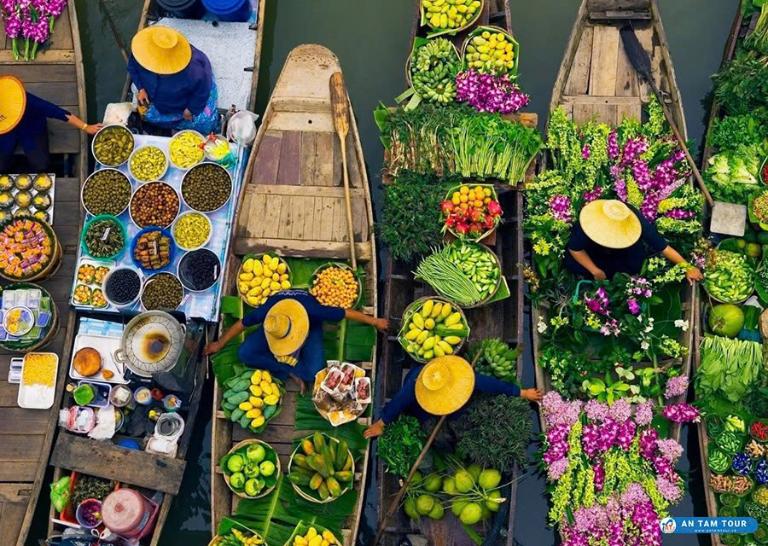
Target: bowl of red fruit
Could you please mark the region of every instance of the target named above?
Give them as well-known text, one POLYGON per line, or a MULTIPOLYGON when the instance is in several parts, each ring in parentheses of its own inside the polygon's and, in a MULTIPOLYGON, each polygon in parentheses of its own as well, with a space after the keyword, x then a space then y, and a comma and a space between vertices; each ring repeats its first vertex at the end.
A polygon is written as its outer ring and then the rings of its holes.
POLYGON ((451 189, 441 203, 441 210, 444 220, 443 230, 449 232, 458 239, 478 242, 492 234, 501 221, 503 211, 494 187, 488 184, 462 184, 451 189))
POLYGON ((768 421, 761 419, 759 419, 752 422, 749 428, 749 433, 752 438, 757 441, 763 443, 768 443, 768 421))

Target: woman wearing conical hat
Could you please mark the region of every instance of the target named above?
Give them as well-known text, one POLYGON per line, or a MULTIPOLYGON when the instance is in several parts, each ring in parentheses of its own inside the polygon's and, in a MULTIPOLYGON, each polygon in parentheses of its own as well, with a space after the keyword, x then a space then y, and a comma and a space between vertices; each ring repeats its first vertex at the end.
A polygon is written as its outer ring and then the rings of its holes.
POLYGON ((573 225, 567 248, 565 263, 568 269, 579 276, 601 280, 611 278, 617 273, 639 274, 646 258, 660 253, 674 264, 682 264, 686 266, 686 277, 691 282, 703 280, 703 275, 699 269, 687 263, 684 258, 661 237, 653 224, 646 219, 636 210, 617 200, 595 200, 584 206, 580 213, 578 222, 573 225))
POLYGON ((415 367, 409 371, 400 390, 382 409, 378 420, 368 427, 364 433, 365 438, 375 438, 382 434, 385 427, 403 413, 407 412, 423 420, 432 416, 440 416, 456 414, 466 405, 475 392, 513 396, 519 396, 530 401, 539 401, 542 397, 542 392, 534 388, 520 390, 518 386, 493 377, 475 373, 471 365, 463 358, 453 355, 446 355, 435 358, 424 365, 415 367))
POLYGON ((156 126, 173 130, 193 129, 205 135, 218 129, 217 90, 210 62, 205 54, 191 45, 184 35, 176 30, 162 25, 154 25, 141 30, 134 37, 131 44, 131 55, 127 68, 136 91, 136 95, 139 105, 146 108, 143 115, 145 121, 156 126))
POLYGON ((389 324, 387 320, 373 317, 355 310, 322 305, 308 292, 300 290, 284 290, 268 298, 266 302, 231 327, 218 340, 207 345, 204 354, 212 354, 217 352, 246 329, 258 325, 262 327, 248 334, 239 349, 239 357, 242 362, 251 367, 270 371, 276 377, 285 381, 289 376, 301 381, 302 392, 304 387, 303 382, 313 382, 318 371, 326 366, 323 341, 323 322, 339 322, 344 318, 373 326, 382 331, 387 331, 389 324))
POLYGON ((70 112, 27 91, 22 81, 14 76, 0 74, 0 174, 8 174, 14 171, 25 170, 38 173, 50 171, 50 159, 47 120, 52 119, 63 121, 89 134, 94 134, 101 128, 100 124, 90 125, 70 112), (17 145, 23 149, 27 164, 24 168, 14 168, 12 164, 17 145))

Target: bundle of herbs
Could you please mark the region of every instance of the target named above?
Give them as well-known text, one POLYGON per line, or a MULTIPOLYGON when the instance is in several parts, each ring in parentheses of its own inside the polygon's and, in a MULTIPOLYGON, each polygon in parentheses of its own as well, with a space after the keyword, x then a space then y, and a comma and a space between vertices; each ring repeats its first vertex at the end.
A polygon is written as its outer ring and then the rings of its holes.
POLYGON ((713 77, 715 86, 715 98, 728 115, 758 115, 764 118, 766 107, 766 97, 768 97, 768 59, 756 56, 750 51, 742 50, 718 73, 713 77))
POLYGON ((397 420, 386 426, 383 434, 378 442, 378 455, 384 462, 388 472, 401 476, 406 476, 415 462, 424 446, 427 435, 415 417, 402 414, 397 420))
POLYGON ((430 251, 432 247, 440 243, 443 237, 442 228, 443 219, 439 204, 446 192, 461 179, 455 177, 442 179, 432 174, 420 174, 410 171, 401 171, 393 184, 385 186, 385 196, 383 208, 382 220, 379 224, 379 233, 383 242, 387 245, 394 259, 409 261, 430 251))
POLYGON ((467 409, 454 421, 449 422, 451 430, 457 438, 456 453, 463 459, 486 468, 495 468, 503 472, 511 472, 515 464, 523 468, 527 463, 527 448, 531 440, 532 432, 531 410, 528 402, 522 398, 503 395, 485 395, 474 398, 467 409))

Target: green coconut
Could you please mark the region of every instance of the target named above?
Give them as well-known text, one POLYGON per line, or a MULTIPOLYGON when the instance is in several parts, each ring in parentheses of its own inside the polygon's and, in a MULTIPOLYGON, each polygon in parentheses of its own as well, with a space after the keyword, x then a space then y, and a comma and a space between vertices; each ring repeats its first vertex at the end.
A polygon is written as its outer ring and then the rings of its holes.
POLYGON ((443 518, 445 512, 443 506, 438 502, 436 502, 433 507, 431 511, 429 512, 428 517, 434 520, 439 520, 443 518))
POLYGON ((432 510, 435 504, 435 499, 433 496, 422 494, 416 500, 416 508, 417 512, 421 515, 428 515, 432 510))
POLYGON ((440 490, 442 485, 442 478, 437 474, 428 474, 424 479, 424 487, 427 491, 432 493, 436 492, 440 490))
POLYGON ((744 325, 745 319, 744 312, 738 305, 732 304, 719 304, 712 307, 708 317, 708 325, 711 331, 715 334, 731 338, 735 338, 739 333, 744 325))
POLYGON ((493 489, 497 487, 500 483, 502 478, 501 474, 498 470, 494 469, 484 469, 480 474, 477 480, 480 486, 484 489, 493 489))
POLYGON ((454 495, 458 494, 458 490, 456 488, 456 483, 454 477, 446 477, 443 481, 442 489, 444 493, 450 495, 454 495))
POLYGON ((482 507, 478 504, 473 502, 465 505, 460 513, 459 518, 462 523, 466 525, 475 525, 481 520, 483 513, 482 507))
POLYGON ((412 497, 409 496, 406 500, 404 504, 404 511, 409 518, 415 520, 419 519, 420 515, 416 507, 416 500, 412 497))
POLYGON ((475 481, 471 474, 466 470, 462 469, 457 471, 454 477, 455 483, 456 488, 459 493, 467 493, 473 488, 475 481))

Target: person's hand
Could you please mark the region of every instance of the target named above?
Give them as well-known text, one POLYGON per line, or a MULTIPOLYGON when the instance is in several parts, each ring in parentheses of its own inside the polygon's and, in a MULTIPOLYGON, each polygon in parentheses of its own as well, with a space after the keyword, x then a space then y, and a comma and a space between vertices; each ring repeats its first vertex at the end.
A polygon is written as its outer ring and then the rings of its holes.
POLYGON ((373 325, 374 325, 376 329, 383 333, 388 332, 390 325, 389 320, 382 318, 376 318, 373 325))
POLYGON ((102 122, 96 124, 88 124, 85 130, 86 133, 92 136, 96 134, 103 126, 102 122))
POLYGON ((363 434, 365 439, 372 439, 381 436, 384 430, 385 426, 384 422, 380 419, 372 424, 365 430, 363 434))
POLYGON ((203 354, 206 356, 217 353, 222 347, 220 341, 215 341, 207 344, 204 348, 203 354))
POLYGON ((703 275, 699 268, 692 266, 687 269, 685 275, 690 284, 693 284, 694 282, 703 280, 703 275))
POLYGON ((600 281, 608 279, 605 273, 602 269, 596 268, 597 269, 593 272, 593 276, 595 280, 600 281))
POLYGON ((543 394, 541 390, 534 388, 527 389, 521 389, 520 397, 526 400, 533 402, 538 402, 542 400, 543 394))
POLYGON ((146 90, 142 88, 138 91, 137 98, 137 102, 141 105, 148 105, 149 103, 149 98, 147 93, 146 90))
POLYGON ((192 112, 187 109, 185 109, 183 113, 183 116, 185 120, 189 121, 193 119, 193 115, 192 112))

